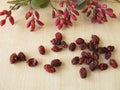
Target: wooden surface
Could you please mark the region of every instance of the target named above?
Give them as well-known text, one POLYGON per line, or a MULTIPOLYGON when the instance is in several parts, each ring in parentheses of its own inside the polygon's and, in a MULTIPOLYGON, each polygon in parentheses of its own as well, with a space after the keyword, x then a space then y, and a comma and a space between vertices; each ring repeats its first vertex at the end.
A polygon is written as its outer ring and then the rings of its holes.
MULTIPOLYGON (((15 18, 15 23, 17 23, 13 26, 11 26, 7 21, 7 25, 3 27, 0 27, 0 90, 120 90, 120 66, 116 69, 111 68, 111 67, 107 70, 106 71, 102 71, 88 72, 88 77, 85 79, 81 79, 79 75, 79 70, 81 66, 75 66, 71 65, 71 59, 75 56, 79 55, 80 57, 80 51, 78 50, 74 51, 76 52, 71 52, 67 49, 63 50, 62 52, 56 53, 50 51, 51 45, 50 41, 54 36, 54 34, 58 31, 56 26, 54 24, 54 20, 50 17, 51 10, 50 6, 44 9, 39 10, 41 14, 41 20, 44 21, 45 25, 42 29, 38 29, 34 32, 30 32, 25 26, 25 21, 24 16, 26 12, 28 9, 26 6, 14 12, 13 14, 15 18), (23 51, 27 56, 27 58, 31 58, 33 57, 39 60, 39 65, 36 67, 32 68, 28 66, 25 62, 18 63, 14 65, 10 64, 9 60, 9 56, 14 52, 19 53, 17 52, 23 51), (58 68, 56 73, 52 74, 47 73, 43 68, 43 64, 50 63, 50 61, 55 58, 59 58, 63 63, 63 65, 59 68, 58 68), (43 56, 39 54, 38 49, 39 44, 40 45, 44 45, 45 46, 47 50, 47 54, 43 56)), ((85 39, 87 41, 89 41, 92 34, 94 34, 98 35, 101 39, 101 46, 114 45, 116 48, 112 56, 112 58, 116 59, 119 65, 120 65, 120 16, 116 19, 110 19, 108 23, 100 24, 93 24, 87 20, 89 19, 81 13, 78 21, 74 23, 74 26, 70 28, 66 28, 60 31, 64 36, 64 40, 69 43, 76 40, 76 38, 81 37, 85 39)), ((116 3, 110 3, 109 1, 108 6, 109 6, 114 9, 115 13, 118 15, 120 11, 120 4, 116 3)), ((0 3, 0 11, 4 9, 8 9, 8 5, 7 5, 5 0, 1 0, 0 3)), ((103 59, 105 58, 100 58, 103 59)))

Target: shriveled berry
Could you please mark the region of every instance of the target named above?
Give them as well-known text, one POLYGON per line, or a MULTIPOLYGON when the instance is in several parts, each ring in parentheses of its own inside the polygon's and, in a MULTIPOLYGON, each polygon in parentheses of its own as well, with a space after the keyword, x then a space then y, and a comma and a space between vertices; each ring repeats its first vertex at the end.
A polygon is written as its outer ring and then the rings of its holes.
POLYGON ((98 51, 100 54, 104 54, 108 52, 108 49, 105 47, 100 47, 99 46, 98 51))
POLYGON ((93 53, 92 55, 93 59, 98 60, 99 58, 99 54, 97 53, 93 53))
POLYGON ((81 54, 82 57, 87 58, 91 58, 92 57, 91 53, 86 51, 82 51, 81 54))
POLYGON ((93 58, 86 58, 85 61, 85 62, 88 66, 93 60, 93 58))
POLYGON ((109 66, 105 63, 100 63, 98 67, 101 71, 102 69, 102 71, 107 69, 108 67, 109 66))
POLYGON ((38 62, 35 58, 30 58, 27 62, 30 67, 34 67, 35 66, 39 63, 38 62))
POLYGON ((76 48, 76 44, 75 43, 71 43, 69 46, 69 50, 72 51, 74 51, 76 48))
POLYGON ((59 32, 58 31, 55 35, 56 39, 62 40, 62 34, 59 32))
POLYGON ((61 40, 59 39, 53 38, 51 41, 52 44, 55 45, 61 45, 61 40))
POLYGON ((65 41, 61 41, 61 44, 62 48, 67 48, 68 46, 68 45, 65 41))
POLYGON ((111 52, 107 52, 106 54, 105 52, 105 59, 109 59, 111 56, 111 52))
POLYGON ((75 41, 76 43, 77 44, 79 45, 84 43, 84 39, 80 38, 79 38, 75 41))
POLYGON ((23 52, 19 52, 18 55, 18 59, 21 61, 25 61, 26 59, 26 57, 24 53, 23 52))
POLYGON ((85 59, 86 58, 82 57, 80 58, 79 59, 78 64, 80 65, 84 63, 85 59))
POLYGON ((89 69, 92 71, 94 71, 98 66, 98 61, 97 60, 93 60, 89 65, 89 69))
POLYGON ((112 52, 113 50, 114 52, 115 47, 113 46, 109 46, 107 47, 108 51, 112 52))
POLYGON ((81 70, 79 71, 81 78, 86 78, 87 76, 87 70, 83 67, 79 69, 81 70))
POLYGON ((55 59, 51 61, 51 66, 53 67, 57 67, 61 66, 62 62, 58 59, 55 59))
POLYGON ((54 46, 50 49, 55 52, 59 52, 63 49, 57 46, 54 46))
POLYGON ((91 41, 87 44, 89 50, 92 51, 96 51, 94 50, 98 49, 98 44, 94 43, 91 41))
POLYGON ((18 60, 18 56, 15 54, 17 53, 13 53, 10 57, 10 63, 13 64, 17 62, 18 60))
POLYGON ((43 55, 45 54, 45 47, 42 45, 40 45, 38 49, 39 49, 39 53, 43 55))
POLYGON ((117 68, 118 66, 118 65, 115 59, 110 59, 109 63, 113 68, 117 68))
POLYGON ((85 43, 81 44, 80 44, 79 48, 81 49, 79 50, 85 50, 87 48, 87 44, 85 43))
POLYGON ((92 35, 92 42, 98 44, 99 44, 100 39, 99 38, 97 35, 92 35))
POLYGON ((53 67, 49 64, 45 64, 44 67, 44 68, 48 73, 52 73, 56 72, 55 68, 53 67))
POLYGON ((71 63, 74 65, 78 64, 79 60, 79 58, 80 57, 76 56, 72 59, 71 63))

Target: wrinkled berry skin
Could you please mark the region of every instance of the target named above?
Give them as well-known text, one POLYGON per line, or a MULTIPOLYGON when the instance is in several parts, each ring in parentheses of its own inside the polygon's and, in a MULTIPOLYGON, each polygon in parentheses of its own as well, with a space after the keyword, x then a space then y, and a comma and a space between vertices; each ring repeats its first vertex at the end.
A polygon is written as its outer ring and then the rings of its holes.
POLYGON ((109 66, 105 63, 100 63, 98 67, 100 71, 101 70, 102 71, 107 69, 108 67, 109 66))
POLYGON ((110 59, 109 63, 113 68, 117 68, 118 66, 117 61, 116 63, 115 59, 110 59))
POLYGON ((51 66, 53 67, 57 67, 61 66, 62 62, 58 59, 55 59, 51 61, 51 66))
POLYGON ((50 64, 46 64, 45 63, 44 68, 48 73, 55 73, 56 71, 54 67, 53 68, 50 64))
POLYGON ((40 45, 38 49, 40 54, 44 55, 45 53, 45 47, 42 45, 40 45))
POLYGON ((18 56, 15 54, 17 53, 13 53, 10 57, 10 63, 13 64, 17 62, 18 60, 18 56))
POLYGON ((76 48, 76 44, 75 43, 71 43, 69 46, 69 50, 72 51, 74 51, 76 48))
POLYGON ((79 63, 79 57, 77 56, 73 58, 71 62, 74 66, 75 65, 79 63))
POLYGON ((21 61, 25 61, 26 59, 26 57, 24 53, 23 52, 19 52, 18 55, 19 60, 21 61))
POLYGON ((79 69, 81 70, 79 72, 82 79, 86 78, 87 76, 87 70, 83 67, 79 69))
POLYGON ((27 61, 27 62, 30 67, 33 67, 38 65, 38 61, 34 58, 32 58, 27 61))
POLYGON ((93 60, 89 65, 89 69, 92 71, 94 71, 96 68, 97 70, 98 65, 98 61, 97 60, 93 60))

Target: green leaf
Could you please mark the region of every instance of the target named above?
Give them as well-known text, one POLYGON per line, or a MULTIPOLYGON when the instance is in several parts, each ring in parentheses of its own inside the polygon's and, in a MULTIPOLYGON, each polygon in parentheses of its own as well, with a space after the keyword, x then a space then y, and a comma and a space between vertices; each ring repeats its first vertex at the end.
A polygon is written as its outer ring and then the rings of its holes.
POLYGON ((80 9, 84 8, 89 0, 74 0, 77 1, 77 5, 75 7, 76 9, 80 9))
POLYGON ((46 2, 40 5, 40 8, 44 8, 48 6, 49 2, 49 0, 46 1, 46 2))
POLYGON ((42 5, 46 3, 50 1, 48 0, 32 0, 32 4, 37 7, 40 7, 41 5, 45 6, 44 5, 42 5))

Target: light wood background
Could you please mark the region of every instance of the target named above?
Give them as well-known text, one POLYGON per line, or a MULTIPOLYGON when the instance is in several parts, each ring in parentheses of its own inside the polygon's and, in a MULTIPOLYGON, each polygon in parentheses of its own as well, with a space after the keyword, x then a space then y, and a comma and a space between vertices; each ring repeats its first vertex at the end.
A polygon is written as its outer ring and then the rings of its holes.
MULTIPOLYGON (((51 45, 50 41, 54 36, 54 34, 59 31, 58 30, 56 26, 54 24, 54 20, 53 20, 50 15, 51 13, 51 9, 52 8, 48 7, 44 9, 39 9, 39 11, 41 15, 41 20, 44 21, 45 25, 42 29, 38 29, 34 32, 30 32, 29 29, 26 28, 25 24, 26 22, 24 16, 26 12, 27 10, 28 12, 28 7, 24 7, 12 13, 14 14, 15 20, 16 25, 12 26, 7 22, 8 23, 4 27, 0 27, 0 90, 120 90, 120 66, 116 69, 111 68, 111 67, 107 70, 106 71, 102 71, 88 72, 88 77, 85 79, 81 79, 79 75, 79 70, 81 66, 75 66, 71 65, 71 59, 75 56, 80 56, 80 52, 81 51, 77 50, 74 52, 69 52, 68 48, 62 51, 63 52, 55 53, 49 50, 53 45, 51 45), (14 65, 10 64, 9 60, 9 56, 14 52, 19 53, 17 52, 23 51, 27 56, 27 58, 31 58, 33 57, 39 60, 39 65, 36 67, 31 68, 24 62, 18 63, 14 65), (43 68, 43 64, 50 63, 50 61, 55 58, 59 58, 63 63, 63 65, 59 68, 58 68, 56 73, 52 74, 47 73, 43 68), (43 56, 39 54, 38 49, 39 44, 40 45, 44 45, 46 47, 47 51, 46 55, 43 56)), ((75 22, 73 27, 69 28, 65 28, 62 30, 58 32, 61 32, 64 36, 64 40, 69 43, 76 40, 76 38, 81 37, 85 39, 87 41, 89 41, 92 34, 98 35, 101 39, 101 46, 114 45, 116 48, 112 56, 112 58, 116 59, 119 65, 120 65, 120 15, 119 17, 120 9, 120 4, 118 3, 113 3, 109 2, 108 5, 109 7, 113 8, 118 17, 117 19, 110 19, 110 17, 108 22, 103 24, 92 24, 86 16, 81 13, 79 18, 77 22, 75 22)), ((4 9, 8 9, 9 8, 5 0, 1 0, 0 3, 0 11, 4 9)), ((104 60, 103 61, 107 62, 109 61, 105 61, 104 58, 100 58, 104 60)))

